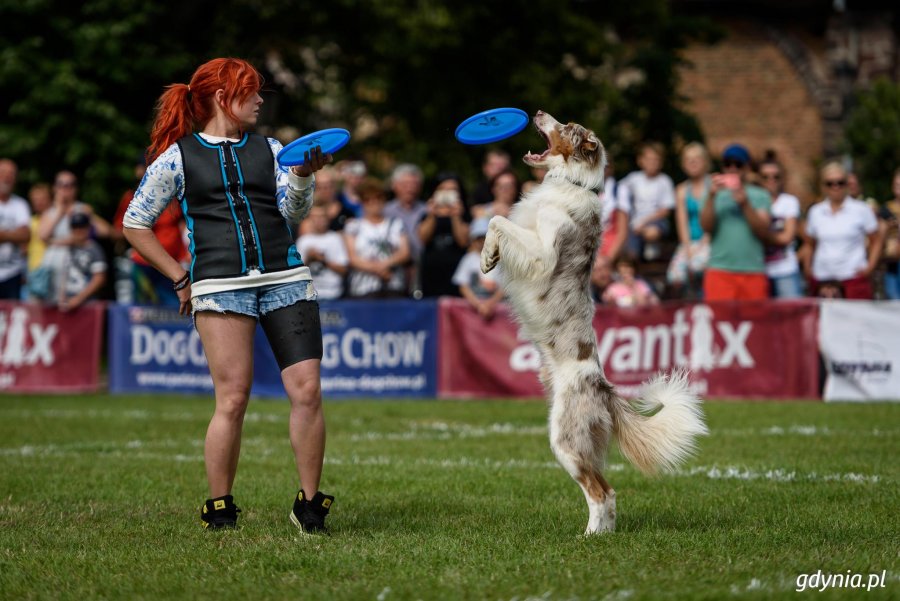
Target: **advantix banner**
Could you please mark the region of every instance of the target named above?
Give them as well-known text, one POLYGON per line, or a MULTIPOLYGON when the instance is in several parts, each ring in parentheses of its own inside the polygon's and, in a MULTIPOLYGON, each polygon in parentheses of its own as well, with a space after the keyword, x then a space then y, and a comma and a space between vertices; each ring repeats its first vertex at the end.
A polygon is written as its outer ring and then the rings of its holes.
POLYGON ((0 391, 33 392, 84 392, 97 390, 99 386, 99 366, 105 303, 89 303, 69 312, 62 312, 55 308, 32 303, 0 301, 0 391))
MULTIPOLYGON (((680 367, 690 368, 693 388, 702 396, 737 398, 818 398, 817 305, 813 300, 728 303, 669 303, 640 309, 598 306, 593 323, 597 337, 599 358, 608 377, 624 396, 638 396, 642 383, 658 372, 680 367)), ((461 397, 505 396, 510 397, 537 397, 543 394, 537 375, 541 361, 537 348, 522 337, 505 307, 493 319, 484 320, 459 299, 442 299, 439 324, 440 355, 439 392, 442 396, 461 397)))

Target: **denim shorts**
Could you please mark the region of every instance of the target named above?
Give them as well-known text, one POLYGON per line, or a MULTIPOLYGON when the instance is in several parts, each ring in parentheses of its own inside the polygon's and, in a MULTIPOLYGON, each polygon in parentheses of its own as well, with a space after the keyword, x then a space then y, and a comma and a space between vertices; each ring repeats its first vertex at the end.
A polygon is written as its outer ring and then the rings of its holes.
POLYGON ((272 311, 293 305, 301 301, 317 301, 317 293, 311 279, 292 282, 275 284, 200 295, 191 299, 192 313, 203 311, 212 311, 220 313, 230 312, 257 318, 272 311))

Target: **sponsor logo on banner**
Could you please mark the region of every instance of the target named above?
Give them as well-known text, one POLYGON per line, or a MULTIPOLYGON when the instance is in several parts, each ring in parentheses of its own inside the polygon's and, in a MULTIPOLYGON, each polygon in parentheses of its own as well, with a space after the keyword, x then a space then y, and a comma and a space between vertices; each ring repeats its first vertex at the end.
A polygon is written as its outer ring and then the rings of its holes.
POLYGON ((103 311, 102 305, 89 304, 69 313, 62 313, 55 308, 0 300, 0 389, 31 391, 76 391, 95 390, 98 384, 99 353, 103 311))
MULTIPOLYGON (((624 396, 638 396, 643 383, 658 372, 684 366, 691 370, 691 385, 696 393, 726 396, 769 396, 781 387, 785 396, 811 398, 817 396, 815 337, 816 305, 812 302, 774 304, 733 303, 713 304, 667 303, 657 307, 635 310, 623 310, 599 305, 594 320, 599 359, 610 379, 624 396), (795 371, 784 371, 794 364, 795 371)), ((531 342, 522 339, 508 312, 489 323, 480 319, 463 303, 448 300, 441 305, 442 368, 440 389, 450 395, 493 395, 540 396, 542 392, 536 376, 541 364, 540 354, 531 342), (498 366, 493 356, 506 359, 506 366, 498 366), (506 348, 507 340, 515 340, 514 345, 506 348), (451 378, 454 363, 460 364, 451 378), (532 378, 522 378, 525 373, 536 375, 532 378)))
MULTIPOLYGON (((668 370, 674 367, 689 367, 696 376, 717 369, 753 369, 756 364, 746 343, 753 329, 752 321, 743 320, 736 323, 716 319, 709 305, 699 304, 689 308, 676 310, 668 323, 612 327, 598 330, 598 352, 600 361, 618 380, 623 381, 634 375, 644 377, 661 370, 668 370)), ((540 354, 532 343, 524 342, 510 354, 510 368, 519 372, 537 372, 540 367, 540 354)), ((691 383, 695 392, 705 393, 709 385, 703 377, 695 377, 691 383)), ((625 384, 619 386, 624 394, 637 393, 636 387, 625 384)))
POLYGON ((123 306, 115 305, 110 308, 110 389, 115 392, 132 392, 152 390, 186 392, 209 392, 214 388, 200 339, 190 320, 178 314, 176 309, 161 307, 123 306))
MULTIPOLYGON (((355 300, 320 302, 320 317, 323 333, 323 354, 321 366, 321 384, 324 397, 383 396, 403 396, 426 397, 436 395, 436 303, 425 301, 387 300, 371 301, 355 300)), ((264 396, 279 396, 284 394, 277 365, 264 337, 258 336, 256 344, 254 392, 264 396)))
POLYGON ((139 366, 154 363, 164 366, 170 365, 181 366, 191 365, 198 366, 207 366, 207 361, 199 337, 196 330, 187 331, 175 331, 157 330, 149 326, 141 325, 134 325, 131 330, 131 352, 130 359, 133 365, 139 366))
MULTIPOLYGON (((603 330, 598 340, 598 349, 600 360, 604 365, 608 363, 617 373, 644 372, 676 366, 689 366, 696 371, 710 371, 717 368, 728 368, 734 366, 752 369, 755 365, 753 357, 747 347, 747 340, 753 328, 752 321, 742 321, 736 324, 726 321, 713 321, 713 312, 707 305, 698 305, 691 309, 689 321, 685 316, 688 310, 676 310, 672 322, 655 325, 612 327, 603 330), (715 338, 716 331, 719 335, 720 344, 715 338)), ((527 343, 516 348, 510 357, 510 366, 517 371, 537 371, 540 366, 540 357, 533 344, 527 343)))
POLYGON ((0 348, 3 352, 0 356, 0 362, 5 366, 19 367, 23 365, 32 366, 39 364, 49 367, 55 363, 55 357, 53 349, 53 343, 59 332, 59 324, 51 323, 40 323, 32 322, 29 318, 29 312, 23 307, 15 307, 10 312, 0 311, 0 348))
POLYGON ((897 372, 897 365, 900 360, 900 343, 896 335, 886 335, 885 332, 897 332, 900 327, 900 302, 829 301, 823 302, 819 336, 827 374, 824 396, 826 400, 900 400, 900 376, 897 372))
POLYGON ((436 390, 435 373, 435 304, 404 301, 365 303, 371 310, 365 310, 362 306, 350 301, 345 303, 331 303, 322 310, 323 339, 322 384, 323 393, 348 396, 358 394, 433 396, 436 390))

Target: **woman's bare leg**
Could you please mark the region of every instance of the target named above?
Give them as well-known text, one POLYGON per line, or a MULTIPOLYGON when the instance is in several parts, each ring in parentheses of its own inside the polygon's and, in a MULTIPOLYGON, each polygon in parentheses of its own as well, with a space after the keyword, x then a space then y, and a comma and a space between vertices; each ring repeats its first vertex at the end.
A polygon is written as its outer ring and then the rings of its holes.
POLYGON ((211 499, 231 494, 239 459, 242 426, 251 388, 253 369, 253 340, 257 321, 251 317, 237 314, 202 311, 194 315, 197 329, 206 355, 214 385, 216 406, 207 431, 204 456, 211 499))

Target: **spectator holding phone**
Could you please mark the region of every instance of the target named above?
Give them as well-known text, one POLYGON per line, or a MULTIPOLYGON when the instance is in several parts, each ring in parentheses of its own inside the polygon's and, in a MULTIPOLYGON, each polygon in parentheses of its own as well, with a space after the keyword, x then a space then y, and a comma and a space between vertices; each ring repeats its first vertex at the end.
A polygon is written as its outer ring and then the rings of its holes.
POLYGON ((811 207, 808 213, 805 233, 812 252, 805 258, 805 270, 812 280, 813 293, 817 295, 820 282, 835 281, 842 283, 845 299, 873 299, 873 290, 870 278, 878 263, 882 248, 880 231, 875 213, 865 202, 850 197, 847 190, 847 172, 839 162, 830 162, 823 167, 820 173, 825 199, 811 207))
POLYGON ((704 297, 705 301, 730 300, 760 300, 768 298, 769 285, 765 267, 764 244, 769 236, 771 198, 767 191, 746 181, 750 168, 751 157, 747 148, 739 144, 732 144, 725 148, 722 157, 723 172, 712 175, 709 193, 703 203, 700 218, 701 226, 710 236, 710 258, 704 277, 704 297))
POLYGON ((453 283, 452 276, 469 246, 469 213, 466 205, 465 190, 459 177, 453 173, 446 172, 438 175, 435 179, 434 190, 426 203, 427 211, 418 224, 417 233, 423 245, 423 249, 420 261, 420 281, 423 297, 454 296, 459 295, 458 286, 453 283))

